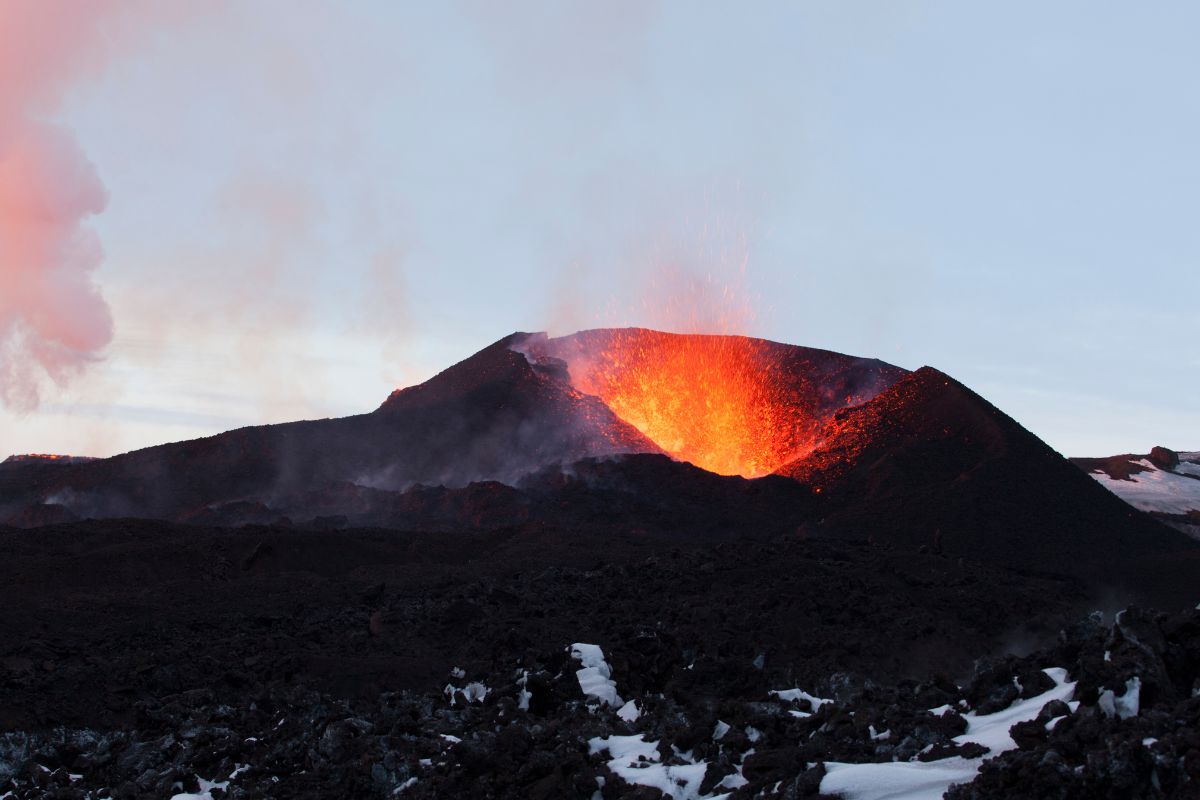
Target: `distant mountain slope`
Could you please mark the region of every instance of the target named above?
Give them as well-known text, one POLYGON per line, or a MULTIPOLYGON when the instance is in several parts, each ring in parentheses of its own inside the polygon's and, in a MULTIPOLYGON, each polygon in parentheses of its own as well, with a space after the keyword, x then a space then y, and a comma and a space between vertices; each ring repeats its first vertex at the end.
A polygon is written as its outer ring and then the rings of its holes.
POLYGON ((1146 455, 1125 454, 1103 458, 1072 458, 1071 461, 1090 475, 1103 486, 1131 505, 1200 539, 1200 452, 1175 451, 1157 445, 1146 455))

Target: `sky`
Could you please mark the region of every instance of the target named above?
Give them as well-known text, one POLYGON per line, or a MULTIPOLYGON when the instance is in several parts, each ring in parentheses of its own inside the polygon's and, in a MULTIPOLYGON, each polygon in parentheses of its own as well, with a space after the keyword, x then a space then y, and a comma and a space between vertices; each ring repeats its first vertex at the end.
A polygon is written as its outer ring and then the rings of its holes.
POLYGON ((511 332, 630 325, 686 329, 702 307, 701 326, 882 359, 909 369, 931 364, 965 382, 1065 455, 1147 452, 1153 444, 1200 450, 1200 224, 1199 6, 1193 3, 719 2, 227 2, 8 0, 0 9, 0 453, 51 452, 102 456, 247 425, 369 412, 394 388, 419 382, 511 332))

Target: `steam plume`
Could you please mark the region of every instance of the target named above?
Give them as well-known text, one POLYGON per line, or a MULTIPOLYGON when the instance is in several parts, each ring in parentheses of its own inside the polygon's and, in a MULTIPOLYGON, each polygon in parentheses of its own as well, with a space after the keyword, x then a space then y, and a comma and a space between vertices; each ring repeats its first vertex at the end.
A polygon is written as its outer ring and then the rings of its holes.
POLYGON ((100 66, 105 42, 100 25, 115 6, 110 2, 67 3, 54 0, 6 0, 0 4, 0 403, 19 410, 31 410, 38 402, 39 388, 47 377, 61 387, 97 358, 112 338, 112 319, 108 308, 91 276, 103 256, 97 236, 83 224, 87 217, 102 211, 107 201, 104 188, 70 131, 50 120, 70 83, 100 66))

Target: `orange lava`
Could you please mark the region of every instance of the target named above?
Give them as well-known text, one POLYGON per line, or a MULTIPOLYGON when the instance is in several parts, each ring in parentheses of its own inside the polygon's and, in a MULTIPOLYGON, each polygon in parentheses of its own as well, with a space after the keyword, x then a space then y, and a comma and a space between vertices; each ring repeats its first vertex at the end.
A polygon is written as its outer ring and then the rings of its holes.
POLYGON ((794 449, 793 437, 786 435, 794 415, 782 386, 779 370, 760 341, 741 337, 661 333, 643 330, 628 330, 615 335, 604 351, 577 372, 572 369, 578 388, 601 398, 619 417, 636 428, 669 454, 715 473, 751 477, 768 474, 786 462, 794 449))

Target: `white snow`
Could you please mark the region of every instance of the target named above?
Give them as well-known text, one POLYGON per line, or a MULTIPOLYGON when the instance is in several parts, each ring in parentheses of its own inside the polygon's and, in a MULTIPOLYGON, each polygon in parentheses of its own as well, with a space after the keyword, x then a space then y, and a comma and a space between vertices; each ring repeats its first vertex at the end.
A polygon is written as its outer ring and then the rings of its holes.
POLYGON ((968 760, 957 757, 931 762, 895 762, 856 764, 826 762, 827 773, 820 786, 821 793, 840 793, 847 800, 940 800, 951 785, 971 781, 983 759, 968 760))
POLYGON ((456 667, 452 667, 450 671, 451 676, 456 679, 460 680, 466 677, 466 672, 462 668, 456 667))
POLYGON ((895 762, 858 764, 826 762, 827 773, 820 784, 820 792, 828 794, 840 794, 847 800, 939 800, 952 784, 972 781, 984 759, 1017 747, 1008 732, 1015 723, 1035 718, 1045 704, 1055 700, 1065 700, 1073 695, 1075 683, 1067 681, 1066 669, 1052 668, 1043 671, 1057 684, 1054 688, 1033 698, 1018 701, 1008 708, 988 715, 981 715, 971 712, 963 715, 968 723, 967 732, 953 739, 957 743, 976 742, 989 748, 990 752, 984 756, 972 759, 956 757, 930 762, 895 762))
POLYGON ((203 779, 197 776, 200 789, 200 793, 179 793, 172 796, 171 800, 213 800, 211 789, 219 789, 224 790, 229 786, 229 781, 217 782, 211 782, 203 779))
POLYGON ((1124 694, 1117 698, 1112 690, 1106 690, 1100 694, 1098 705, 1104 714, 1110 717, 1114 716, 1125 719, 1138 715, 1140 708, 1140 695, 1141 681, 1136 676, 1127 680, 1124 694))
POLYGON ((606 661, 602 649, 596 644, 574 643, 569 648, 572 657, 580 662, 583 667, 576 674, 583 694, 595 698, 612 707, 621 707, 624 703, 617 693, 616 685, 611 676, 611 669, 606 661))
POLYGON ((954 706, 950 704, 944 704, 944 705, 934 708, 928 710, 928 713, 940 717, 946 713, 955 710, 954 706))
POLYGON ((790 701, 807 700, 811 705, 814 712, 818 711, 822 705, 833 702, 832 700, 820 698, 814 696, 798 688, 793 689, 779 690, 772 690, 768 693, 776 696, 785 701, 790 701))
MULTIPOLYGON (((208 781, 196 775, 200 790, 200 793, 178 793, 172 796, 171 800, 214 800, 211 793, 213 789, 219 789, 225 792, 231 781, 235 780, 241 773, 246 771, 251 767, 246 764, 235 764, 235 768, 224 782, 208 781)), ((83 777, 83 776, 68 775, 73 782, 83 777)), ((181 786, 177 782, 176 786, 181 786)))
MULTIPOLYGON (((1131 475, 1129 481, 1114 479, 1100 471, 1091 472, 1092 477, 1132 506, 1141 510, 1173 514, 1184 514, 1191 510, 1200 510, 1200 479, 1173 472, 1160 470, 1145 458, 1134 462, 1147 470, 1131 475)), ((1200 475, 1200 466, 1194 474, 1200 475)), ((1189 465, 1189 470, 1196 465, 1189 465)))
POLYGON ((398 786, 393 790, 393 794, 400 794, 418 783, 418 777, 411 777, 398 786))
POLYGON ((641 713, 635 700, 631 699, 624 704, 617 712, 617 716, 628 723, 633 723, 639 718, 641 713))
POLYGON ((462 742, 461 738, 453 735, 447 734, 440 734, 440 737, 452 744, 456 744, 462 742))
POLYGON ((530 700, 532 699, 532 693, 527 690, 527 685, 529 670, 523 670, 521 678, 517 681, 517 685, 521 688, 518 697, 518 709, 528 712, 530 700))
POLYGON ((717 784, 717 788, 728 789, 737 789, 750 783, 742 774, 740 765, 737 771, 726 776, 717 784))
POLYGON ((456 705, 457 696, 460 692, 468 703, 477 702, 482 702, 489 690, 484 684, 476 682, 472 682, 461 688, 457 687, 452 684, 448 684, 444 687, 443 692, 448 698, 451 706, 456 705))
POLYGON ((719 741, 730 731, 730 725, 720 720, 718 720, 714 727, 712 737, 714 741, 719 741))
POLYGON ((1150 747, 1157 743, 1158 739, 1153 737, 1147 737, 1142 740, 1142 745, 1145 747, 1150 747))
POLYGON ((1192 475, 1200 477, 1200 464, 1181 461, 1173 471, 1185 475, 1192 475))
POLYGON ((674 800, 716 800, 726 795, 702 795, 699 790, 708 766, 705 762, 677 765, 661 765, 657 742, 646 742, 641 734, 628 736, 595 737, 589 740, 589 752, 593 755, 607 752, 609 756, 607 764, 609 770, 631 784, 653 787, 674 800))
POLYGON ((477 682, 473 682, 467 684, 462 690, 465 697, 468 702, 482 702, 488 693, 488 689, 484 684, 477 682))

